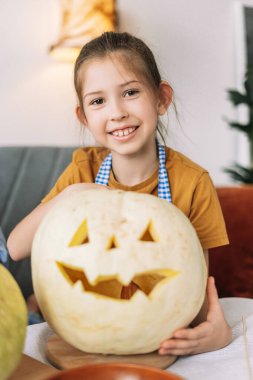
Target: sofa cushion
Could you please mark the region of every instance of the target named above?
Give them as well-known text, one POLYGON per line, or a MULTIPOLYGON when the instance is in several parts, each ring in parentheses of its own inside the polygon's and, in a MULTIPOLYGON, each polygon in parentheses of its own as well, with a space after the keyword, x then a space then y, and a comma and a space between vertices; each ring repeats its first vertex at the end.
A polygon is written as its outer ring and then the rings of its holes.
MULTIPOLYGON (((19 221, 23 219, 41 200, 48 192, 66 166, 70 163, 72 154, 74 147, 30 147, 24 146, 22 147, 0 147, 0 224, 6 237, 19 221)), ((33 291, 32 287, 30 258, 16 262, 10 259, 9 268, 19 285, 26 299, 33 291)))
POLYGON ((219 197, 225 220, 230 244, 226 246, 212 249, 210 251, 210 272, 216 279, 216 284, 218 291, 219 297, 253 297, 253 207, 253 186, 230 187, 218 188, 217 191, 219 197))

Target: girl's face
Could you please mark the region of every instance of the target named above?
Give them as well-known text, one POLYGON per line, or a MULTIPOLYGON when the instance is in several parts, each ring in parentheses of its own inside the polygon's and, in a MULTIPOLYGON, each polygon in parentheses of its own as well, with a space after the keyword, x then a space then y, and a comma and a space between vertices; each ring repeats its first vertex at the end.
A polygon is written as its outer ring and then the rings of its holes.
POLYGON ((101 145, 108 148, 113 152, 123 155, 132 155, 138 153, 143 149, 154 148, 155 134, 157 125, 158 117, 166 112, 167 106, 160 100, 159 91, 155 92, 147 82, 142 78, 126 68, 119 59, 106 57, 90 60, 81 67, 79 73, 79 79, 81 83, 84 114, 79 106, 77 109, 77 114, 82 123, 88 128, 97 142, 101 145))

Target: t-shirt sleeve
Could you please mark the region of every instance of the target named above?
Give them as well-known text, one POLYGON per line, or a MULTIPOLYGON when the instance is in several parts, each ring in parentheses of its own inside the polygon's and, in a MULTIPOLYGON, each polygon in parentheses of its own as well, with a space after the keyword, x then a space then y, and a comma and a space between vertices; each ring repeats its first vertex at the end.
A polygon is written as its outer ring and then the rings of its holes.
POLYGON ((216 191, 208 172, 203 172, 200 177, 194 192, 192 200, 192 205, 189 218, 197 233, 203 249, 207 249, 225 245, 229 243, 222 211, 216 191))
POLYGON ((67 187, 72 184, 76 183, 81 182, 81 176, 79 180, 78 179, 79 173, 78 175, 78 170, 76 170, 76 165, 72 161, 66 168, 62 173, 49 193, 43 198, 41 202, 44 203, 50 200, 60 193, 61 192, 67 187))
POLYGON ((99 168, 108 152, 108 150, 96 147, 89 147, 85 148, 80 148, 74 151, 72 157, 72 161, 66 168, 60 176, 53 187, 50 191, 42 200, 42 202, 46 202, 53 198, 61 192, 67 187, 73 184, 82 183, 94 183, 99 168))

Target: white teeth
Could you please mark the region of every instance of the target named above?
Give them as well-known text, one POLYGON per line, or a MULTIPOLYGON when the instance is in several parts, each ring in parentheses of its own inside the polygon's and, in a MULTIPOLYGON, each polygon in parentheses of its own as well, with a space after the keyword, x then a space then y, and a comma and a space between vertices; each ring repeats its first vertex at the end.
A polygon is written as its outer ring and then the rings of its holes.
POLYGON ((131 128, 127 128, 123 130, 117 130, 112 132, 112 135, 114 136, 123 137, 121 136, 126 136, 133 132, 133 130, 134 132, 136 128, 134 127, 129 127, 131 128))

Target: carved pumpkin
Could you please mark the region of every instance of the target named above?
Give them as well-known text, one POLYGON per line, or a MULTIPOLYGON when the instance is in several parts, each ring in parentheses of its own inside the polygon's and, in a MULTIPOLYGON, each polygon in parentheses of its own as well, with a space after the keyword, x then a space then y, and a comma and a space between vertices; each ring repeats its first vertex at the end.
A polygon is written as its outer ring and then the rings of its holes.
POLYGON ((70 344, 86 352, 123 354, 146 353, 157 349, 161 341, 170 336, 174 330, 189 324, 197 314, 203 302, 207 275, 203 252, 194 229, 184 214, 174 206, 154 196, 129 192, 88 190, 71 194, 68 198, 58 203, 46 216, 39 227, 33 243, 32 256, 32 269, 35 292, 44 316, 57 333, 70 344))

